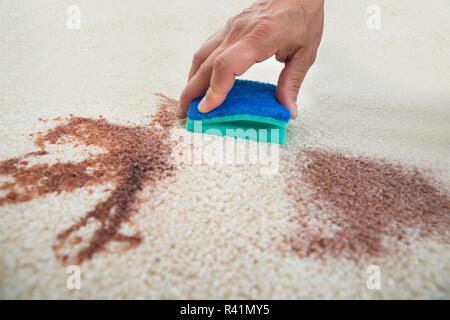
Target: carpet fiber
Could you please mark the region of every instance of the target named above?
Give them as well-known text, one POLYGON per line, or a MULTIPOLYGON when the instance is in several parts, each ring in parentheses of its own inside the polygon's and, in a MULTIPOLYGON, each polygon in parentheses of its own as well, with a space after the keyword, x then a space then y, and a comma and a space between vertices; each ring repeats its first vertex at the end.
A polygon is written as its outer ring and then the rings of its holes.
MULTIPOLYGON (((324 37, 316 62, 308 74, 299 97, 299 118, 290 122, 285 144, 271 151, 271 174, 264 173, 264 164, 246 161, 267 145, 245 140, 186 132, 185 121, 174 119, 178 96, 184 85, 192 54, 209 35, 252 1, 134 1, 132 6, 123 1, 77 1, 81 22, 80 29, 67 27, 71 2, 48 0, 44 4, 37 1, 1 1, 1 24, 0 97, 0 298, 32 298, 97 299, 106 298, 197 299, 246 298, 275 299, 324 298, 450 298, 450 105, 450 48, 448 44, 450 7, 445 0, 432 2, 380 0, 381 28, 373 31, 366 25, 368 4, 357 0, 327 1, 324 37), (68 269, 73 264, 81 269, 81 289, 67 288, 68 269), (210 161, 226 143, 231 143, 234 162, 210 161), (381 288, 367 285, 374 277, 376 269, 381 288)), ((275 84, 282 65, 271 59, 252 68, 244 78, 275 84)))

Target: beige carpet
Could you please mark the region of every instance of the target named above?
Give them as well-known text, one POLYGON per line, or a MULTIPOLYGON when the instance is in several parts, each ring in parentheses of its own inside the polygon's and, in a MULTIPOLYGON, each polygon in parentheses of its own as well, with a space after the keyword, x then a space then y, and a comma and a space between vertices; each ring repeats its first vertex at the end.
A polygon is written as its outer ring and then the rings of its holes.
MULTIPOLYGON (((236 141, 231 153, 245 160, 239 163, 191 161, 199 155, 211 160, 224 143, 235 143, 230 138, 196 136, 183 130, 184 121, 175 120, 171 113, 184 84, 192 55, 205 38, 232 16, 249 5, 252 1, 76 1, 81 17, 81 30, 67 29, 68 8, 73 1, 1 1, 0 6, 1 23, 0 98, 0 297, 90 299, 114 298, 189 299, 230 298, 290 299, 307 298, 450 298, 450 90, 449 2, 445 0, 426 1, 326 1, 326 25, 319 56, 301 89, 299 119, 289 125, 286 145, 271 155, 272 175, 264 171, 266 165, 247 163, 259 145, 252 142, 236 141), (370 30, 366 24, 368 6, 374 4, 381 8, 381 30, 370 30), (78 265, 81 271, 81 289, 67 288, 67 266, 78 265), (373 269, 381 282, 379 290, 366 284, 374 279, 373 269)), ((282 66, 273 59, 253 67, 244 78, 275 83, 282 66)))

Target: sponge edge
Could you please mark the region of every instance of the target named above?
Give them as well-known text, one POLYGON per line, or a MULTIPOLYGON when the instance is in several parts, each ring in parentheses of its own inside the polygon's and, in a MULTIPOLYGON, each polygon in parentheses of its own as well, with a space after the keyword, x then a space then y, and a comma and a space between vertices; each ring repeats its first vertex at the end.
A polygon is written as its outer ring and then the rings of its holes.
POLYGON ((271 84, 253 81, 237 79, 233 87, 227 96, 226 100, 217 108, 207 113, 200 113, 198 110, 198 105, 203 96, 193 101, 188 112, 188 119, 186 125, 187 131, 224 136, 222 135, 262 142, 275 143, 284 144, 285 140, 286 131, 291 115, 290 111, 281 105, 276 98, 275 91, 276 87, 271 84))

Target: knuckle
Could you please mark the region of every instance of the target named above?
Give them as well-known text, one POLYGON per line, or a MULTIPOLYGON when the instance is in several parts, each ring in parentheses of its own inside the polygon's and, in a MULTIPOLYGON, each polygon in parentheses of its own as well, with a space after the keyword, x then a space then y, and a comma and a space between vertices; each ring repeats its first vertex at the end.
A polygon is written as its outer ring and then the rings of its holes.
POLYGON ((235 19, 235 17, 231 17, 233 18, 228 19, 225 25, 225 27, 227 30, 231 29, 232 26, 235 19))
POLYGON ((301 86, 302 80, 303 82, 303 77, 301 73, 298 73, 294 75, 293 76, 290 82, 289 81, 288 89, 292 94, 296 94, 298 93, 301 86))
POLYGON ((231 26, 230 33, 233 35, 237 35, 241 33, 246 27, 247 24, 244 18, 238 18, 234 20, 231 26))
POLYGON ((214 84, 211 84, 208 90, 208 92, 207 94, 214 98, 219 98, 223 96, 224 95, 221 91, 220 88, 216 87, 218 86, 214 84))
POLYGON ((222 56, 217 56, 214 60, 213 67, 214 69, 223 70, 228 68, 228 61, 222 56))
POLYGON ((302 78, 298 77, 297 79, 294 79, 294 81, 292 81, 290 85, 290 89, 293 93, 297 93, 299 91, 301 84, 302 78))
POLYGON ((203 55, 199 52, 197 52, 193 55, 192 60, 192 64, 197 65, 195 66, 200 66, 202 64, 203 60, 203 55))
POLYGON ((264 39, 273 36, 275 30, 275 26, 273 22, 267 19, 263 19, 260 23, 257 24, 253 31, 253 36, 257 38, 258 39, 264 39))
POLYGON ((199 68, 197 75, 199 77, 202 79, 208 79, 210 76, 211 72, 208 64, 207 63, 203 63, 199 68))
POLYGON ((283 63, 287 61, 288 59, 288 53, 281 50, 276 53, 275 57, 278 62, 282 62, 283 63))

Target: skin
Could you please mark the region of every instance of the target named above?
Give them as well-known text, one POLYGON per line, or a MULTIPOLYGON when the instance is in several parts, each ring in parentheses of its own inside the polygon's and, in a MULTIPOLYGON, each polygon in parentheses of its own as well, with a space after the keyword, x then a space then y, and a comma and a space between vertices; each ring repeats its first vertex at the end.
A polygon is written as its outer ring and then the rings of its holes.
POLYGON ((307 72, 315 60, 323 32, 324 0, 260 0, 236 16, 228 20, 224 28, 210 37, 194 55, 188 78, 188 82, 180 97, 180 102, 177 112, 177 117, 184 118, 191 102, 206 92, 205 96, 199 104, 199 111, 205 113, 217 108, 225 99, 228 93, 234 85, 235 77, 243 74, 253 65, 268 59, 275 55, 276 59, 285 65, 279 76, 276 91, 276 96, 280 103, 290 110, 293 118, 297 118, 297 98, 299 90, 307 72))

